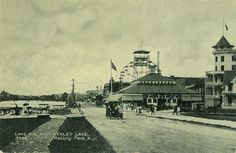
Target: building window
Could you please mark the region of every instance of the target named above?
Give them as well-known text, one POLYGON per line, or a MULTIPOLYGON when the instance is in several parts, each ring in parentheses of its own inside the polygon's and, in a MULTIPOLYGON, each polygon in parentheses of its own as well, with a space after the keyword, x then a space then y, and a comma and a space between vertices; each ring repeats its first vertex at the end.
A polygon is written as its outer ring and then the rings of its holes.
POLYGON ((147 98, 147 103, 153 103, 153 99, 151 98, 147 98))
POLYGON ((218 62, 218 57, 216 55, 215 60, 215 62, 218 62))
POLYGON ((173 99, 172 103, 174 104, 177 103, 177 99, 173 99))
POLYGON ((217 82, 217 78, 215 76, 215 82, 217 82))
POLYGON ((153 103, 158 103, 158 98, 154 98, 156 99, 153 99, 153 103))
POLYGON ((236 71, 236 65, 232 65, 232 70, 235 71, 236 71))
POLYGON ((228 91, 232 91, 232 84, 231 84, 229 85, 228 86, 228 91))
POLYGON ((215 71, 217 71, 217 66, 215 66, 215 71))
POLYGON ((221 66, 221 71, 224 71, 224 65, 221 66))
POLYGON ((221 62, 224 62, 224 56, 221 56, 221 62))
POLYGON ((221 82, 223 82, 223 77, 220 78, 221 82))
POLYGON ((236 61, 236 55, 233 55, 232 57, 232 61, 236 61))

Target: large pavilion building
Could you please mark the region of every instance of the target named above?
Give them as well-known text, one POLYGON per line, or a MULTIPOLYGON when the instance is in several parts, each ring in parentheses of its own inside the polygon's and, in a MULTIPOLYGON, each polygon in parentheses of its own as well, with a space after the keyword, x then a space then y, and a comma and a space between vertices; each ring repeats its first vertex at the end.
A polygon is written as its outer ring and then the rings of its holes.
POLYGON ((142 101, 139 101, 138 105, 145 106, 149 106, 147 105, 153 104, 158 106, 158 108, 163 109, 167 107, 169 107, 177 105, 177 104, 182 106, 182 108, 187 107, 185 108, 192 109, 196 109, 198 103, 199 104, 203 104, 201 95, 189 89, 185 88, 178 84, 177 84, 175 80, 170 78, 170 77, 163 76, 159 73, 156 73, 152 72, 148 74, 134 81, 133 81, 131 85, 117 92, 116 94, 130 94, 136 95, 134 94, 142 95, 142 101))

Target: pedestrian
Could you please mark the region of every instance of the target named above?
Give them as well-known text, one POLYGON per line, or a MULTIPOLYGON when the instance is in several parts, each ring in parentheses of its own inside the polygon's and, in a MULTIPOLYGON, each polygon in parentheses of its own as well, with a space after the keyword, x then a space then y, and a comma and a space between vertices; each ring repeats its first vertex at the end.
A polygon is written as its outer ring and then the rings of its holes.
POLYGON ((79 102, 78 107, 78 109, 81 114, 81 104, 79 102))
POLYGON ((139 114, 139 106, 137 106, 136 109, 136 114, 139 114))
POLYGON ((151 115, 154 115, 154 106, 152 105, 150 105, 150 109, 151 115))
POLYGON ((15 108, 15 115, 20 115, 20 110, 17 104, 14 105, 16 105, 15 108))
POLYGON ((123 118, 123 109, 121 105, 119 105, 118 110, 119 116, 122 120, 123 118))
POLYGON ((109 105, 107 104, 105 104, 106 110, 106 118, 110 117, 109 116, 109 105))
POLYGON ((134 105, 132 103, 130 107, 131 109, 132 111, 134 109, 134 105))
POLYGON ((173 116, 176 112, 176 115, 178 115, 178 111, 177 113, 178 109, 178 106, 176 105, 175 107, 174 105, 173 116))
POLYGON ((142 113, 142 108, 143 107, 139 106, 139 114, 142 113))
POLYGON ((115 107, 114 114, 117 119, 118 119, 119 115, 119 109, 117 104, 115 107))

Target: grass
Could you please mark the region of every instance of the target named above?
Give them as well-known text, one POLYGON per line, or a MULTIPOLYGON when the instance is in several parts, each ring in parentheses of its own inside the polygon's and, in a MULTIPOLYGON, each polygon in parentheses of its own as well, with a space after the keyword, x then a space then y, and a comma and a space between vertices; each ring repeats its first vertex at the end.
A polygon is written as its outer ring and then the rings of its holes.
POLYGON ((61 126, 58 131, 58 133, 51 142, 49 146, 49 149, 51 153, 59 153, 57 152, 64 153, 79 153, 77 152, 86 153, 111 153, 115 152, 112 147, 100 134, 84 117, 79 117, 75 118, 67 118, 61 126))
POLYGON ((38 127, 49 120, 51 118, 47 118, 41 117, 43 118, 23 118, 5 119, 1 119, 0 122, 0 149, 1 149, 9 144, 14 141, 15 141, 15 134, 18 133, 23 133, 27 134, 34 130, 34 129, 38 127))

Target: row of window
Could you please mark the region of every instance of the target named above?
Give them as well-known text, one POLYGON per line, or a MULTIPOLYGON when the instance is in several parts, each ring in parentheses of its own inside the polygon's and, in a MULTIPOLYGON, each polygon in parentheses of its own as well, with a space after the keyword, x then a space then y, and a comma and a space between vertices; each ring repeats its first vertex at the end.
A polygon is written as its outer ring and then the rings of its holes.
MULTIPOLYGON (((222 71, 224 71, 224 65, 222 65, 220 69, 222 71)), ((216 67, 215 65, 215 71, 219 70, 218 69, 217 65, 216 67)))
MULTIPOLYGON (((236 55, 233 55, 232 57, 232 61, 236 61, 236 55)), ((221 56, 220 58, 221 60, 219 61, 224 62, 224 56, 221 56)), ((216 55, 215 60, 215 62, 218 62, 218 57, 216 55)))
POLYGON ((217 78, 215 76, 215 81, 216 83, 218 79, 219 81, 219 82, 223 82, 223 77, 217 78), (219 79, 220 79, 221 80, 219 80, 219 79))
POLYGON ((173 81, 140 81, 137 83, 148 84, 177 84, 173 81))
MULTIPOLYGON (((219 70, 223 71, 225 70, 224 67, 224 65, 221 65, 220 69, 217 68, 219 67, 215 66, 215 71, 219 70)), ((232 70, 235 70, 236 72, 236 65, 232 65, 232 70)))
POLYGON ((173 98, 168 98, 164 99, 154 98, 155 99, 151 98, 147 98, 147 103, 152 103, 165 102, 171 102, 169 103, 173 102, 171 103, 178 103, 176 102, 180 99, 176 98, 172 99, 173 98))

